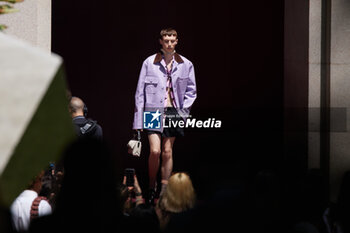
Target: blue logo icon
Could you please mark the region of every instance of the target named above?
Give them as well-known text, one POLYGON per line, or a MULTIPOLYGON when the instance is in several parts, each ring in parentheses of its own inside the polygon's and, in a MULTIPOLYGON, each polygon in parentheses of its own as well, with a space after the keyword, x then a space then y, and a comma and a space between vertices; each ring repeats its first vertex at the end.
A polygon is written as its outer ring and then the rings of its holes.
POLYGON ((143 117, 143 128, 146 129, 160 129, 161 127, 161 119, 160 121, 161 112, 160 114, 158 109, 156 112, 152 112, 148 111, 147 113, 145 110, 143 117))

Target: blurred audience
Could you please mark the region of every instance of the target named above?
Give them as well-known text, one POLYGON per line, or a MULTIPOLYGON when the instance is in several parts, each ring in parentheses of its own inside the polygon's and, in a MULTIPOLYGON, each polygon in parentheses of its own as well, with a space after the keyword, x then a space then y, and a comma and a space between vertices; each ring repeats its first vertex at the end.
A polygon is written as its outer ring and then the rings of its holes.
POLYGON ((52 209, 47 197, 48 196, 39 196, 39 194, 44 195, 48 195, 50 191, 50 182, 48 182, 47 172, 41 171, 34 179, 26 190, 25 190, 15 199, 10 208, 11 213, 12 217, 12 222, 15 229, 19 232, 23 232, 28 231, 31 220, 35 218, 44 216, 52 213, 52 209))
POLYGON ((131 210, 130 215, 129 228, 129 232, 133 233, 148 232, 156 233, 160 232, 160 225, 159 220, 154 207, 151 205, 143 203, 141 203, 131 210))
POLYGON ((164 230, 172 215, 176 213, 180 213, 193 208, 196 202, 196 196, 195 191, 190 178, 186 173, 180 172, 174 174, 169 178, 168 183, 165 189, 160 196, 156 206, 156 212, 158 216, 161 230, 164 230))
POLYGON ((67 147, 63 156, 63 160, 64 174, 60 192, 57 196, 56 206, 51 216, 39 218, 31 224, 30 232, 53 232, 57 233, 70 232, 123 232, 122 215, 122 209, 120 195, 115 188, 119 182, 117 177, 118 169, 108 148, 103 142, 92 138, 80 138, 67 147))
POLYGON ((93 137, 80 137, 66 148, 61 163, 50 163, 49 169, 41 172, 35 178, 28 188, 17 197, 7 212, 0 208, 0 216, 13 224, 0 223, 0 230, 5 229, 5 232, 53 233, 74 232, 109 232, 135 233, 142 232, 164 233, 210 231, 225 231, 241 233, 255 232, 260 233, 286 232, 291 233, 346 233, 350 231, 350 171, 345 173, 336 203, 328 203, 325 179, 320 169, 311 169, 294 179, 293 184, 288 183, 273 169, 254 170, 250 165, 249 159, 237 159, 231 169, 227 165, 214 167, 209 162, 201 165, 202 177, 197 177, 208 189, 197 189, 189 175, 183 172, 174 173, 163 188, 158 201, 155 206, 145 203, 137 175, 120 175, 116 158, 110 152, 104 141, 93 137), (198 196, 198 190, 203 192, 198 196))

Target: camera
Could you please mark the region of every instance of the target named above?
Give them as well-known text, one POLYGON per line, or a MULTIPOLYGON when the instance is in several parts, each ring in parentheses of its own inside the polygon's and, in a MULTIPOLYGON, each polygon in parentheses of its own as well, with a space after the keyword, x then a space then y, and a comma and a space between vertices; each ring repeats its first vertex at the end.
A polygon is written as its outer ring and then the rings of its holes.
POLYGON ((133 168, 126 168, 125 170, 126 182, 126 186, 131 187, 135 186, 134 185, 134 181, 135 169, 133 168))

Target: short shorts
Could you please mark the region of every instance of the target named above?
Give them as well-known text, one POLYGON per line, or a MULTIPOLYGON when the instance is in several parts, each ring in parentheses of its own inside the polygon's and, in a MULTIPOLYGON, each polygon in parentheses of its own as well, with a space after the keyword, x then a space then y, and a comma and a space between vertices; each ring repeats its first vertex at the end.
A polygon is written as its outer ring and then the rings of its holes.
POLYGON ((152 134, 159 134, 163 137, 179 137, 184 136, 184 128, 178 126, 178 124, 173 124, 168 122, 170 121, 174 122, 183 121, 183 117, 179 116, 177 111, 176 108, 170 107, 167 108, 165 108, 165 121, 167 121, 167 126, 170 126, 165 128, 163 128, 163 132, 160 132, 152 130, 145 129, 147 135, 152 134), (176 127, 173 126, 176 125, 176 127))

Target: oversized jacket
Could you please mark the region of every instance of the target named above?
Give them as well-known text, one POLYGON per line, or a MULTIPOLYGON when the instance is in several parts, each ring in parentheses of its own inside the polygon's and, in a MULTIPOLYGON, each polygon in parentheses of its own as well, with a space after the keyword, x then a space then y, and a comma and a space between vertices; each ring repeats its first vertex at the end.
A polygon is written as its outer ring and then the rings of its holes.
MULTIPOLYGON (((143 63, 140 74, 135 95, 135 107, 134 114, 133 129, 143 129, 143 111, 154 111, 159 110, 162 114, 164 111, 164 104, 166 93, 166 84, 167 80, 166 65, 161 53, 157 53, 148 57, 143 63)), ((172 79, 172 84, 175 101, 178 113, 185 120, 189 113, 189 111, 197 96, 196 89, 196 85, 194 68, 192 62, 175 52, 171 75, 172 79)), ((158 131, 163 131, 162 127, 159 129, 151 129, 158 131)))

